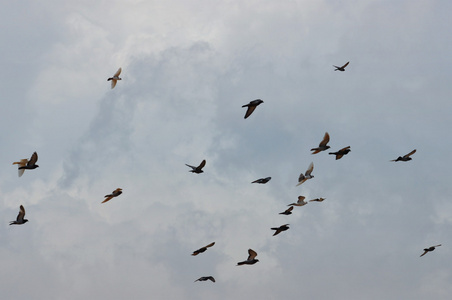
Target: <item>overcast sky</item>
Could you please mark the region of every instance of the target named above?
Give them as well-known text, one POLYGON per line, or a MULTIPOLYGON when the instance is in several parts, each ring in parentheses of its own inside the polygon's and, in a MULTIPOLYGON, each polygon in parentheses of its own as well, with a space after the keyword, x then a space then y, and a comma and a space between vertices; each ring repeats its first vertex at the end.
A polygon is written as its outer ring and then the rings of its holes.
POLYGON ((3 299, 65 300, 92 299, 373 299, 450 299, 452 292, 452 215, 450 159, 452 38, 450 34, 452 2, 446 1, 311 0, 185 1, 24 1, 4 2, 0 11, 1 68, 0 155, 0 262, 0 290, 3 299), (13 162, 30 157, 35 150, 39 154, 38 167, 19 178, 13 162), (307 200, 322 197, 327 200, 294 208, 292 216, 278 215, 302 194, 307 200), (326 131, 330 133, 330 149, 312 156, 310 149, 318 145, 326 131), (8 226, 9 221, 15 220, 21 204, 25 206, 28 223, 20 226, 8 226), (247 259, 249 247, 258 252, 258 264, 236 267, 237 262, 247 259), (314 161, 314 178, 296 187, 300 173, 304 171, 314 161), (259 98, 264 101, 246 121, 244 104, 259 98), (186 164, 197 165, 205 158, 207 163, 202 174, 191 174, 186 164), (327 153, 348 146, 352 151, 338 161, 327 153), (113 90, 107 80, 121 66, 121 79, 113 90), (120 187, 124 194, 101 205, 105 195, 120 187), (417 148, 410 162, 389 162, 417 148), (274 237, 271 228, 288 223, 291 229, 274 237), (199 256, 190 256, 193 251, 214 241, 215 245, 199 256), (216 282, 193 282, 200 277, 214 275, 216 282), (442 246, 420 258, 424 248, 438 244, 442 246), (272 176, 266 185, 251 184, 255 179, 272 176), (334 71, 333 66, 349 62, 345 72, 334 71))

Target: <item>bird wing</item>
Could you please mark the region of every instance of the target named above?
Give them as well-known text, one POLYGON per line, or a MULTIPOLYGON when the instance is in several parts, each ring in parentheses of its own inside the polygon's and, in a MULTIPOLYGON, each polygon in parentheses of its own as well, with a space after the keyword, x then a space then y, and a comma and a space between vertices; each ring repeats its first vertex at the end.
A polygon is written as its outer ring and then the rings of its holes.
POLYGON ((104 203, 112 199, 114 197, 112 195, 108 195, 104 197, 108 197, 103 201, 100 203, 104 203))
POLYGON ((327 131, 324 136, 322 141, 320 142, 319 147, 325 147, 329 141, 330 137, 327 131))
POLYGON ((112 89, 116 86, 117 80, 112 78, 111 81, 111 89, 112 89))
POLYGON ((312 161, 308 168, 305 174, 305 176, 309 176, 313 170, 314 166, 312 161))
POLYGON ((291 212, 292 211, 294 207, 292 206, 285 211, 286 212, 291 212))
POLYGON ((122 70, 121 66, 113 76, 114 77, 115 77, 119 76, 122 70))
POLYGON ((336 158, 335 159, 337 160, 343 157, 345 155, 343 154, 336 154, 336 158))
POLYGON ((214 242, 211 243, 205 246, 205 248, 213 247, 212 246, 216 243, 214 242))
POLYGON ((429 252, 430 251, 424 250, 424 253, 419 256, 421 257, 425 255, 425 254, 429 252))
POLYGON ((35 165, 36 161, 37 163, 38 157, 37 152, 34 152, 31 157, 27 164, 29 166, 31 166, 35 165))
POLYGON ((415 153, 416 151, 416 149, 415 149, 409 153, 405 155, 404 156, 404 157, 408 157, 415 153))
POLYGON ((244 117, 244 119, 248 118, 253 112, 256 108, 256 106, 248 106, 246 113, 244 117))
POLYGON ((348 66, 349 62, 348 62, 341 67, 342 68, 344 68, 348 66))
POLYGON ((247 260, 253 260, 257 255, 257 254, 254 250, 250 249, 248 251, 249 255, 247 260))
POLYGON ((197 169, 202 169, 206 164, 206 160, 203 160, 199 166, 198 165, 197 169))
POLYGON ((25 215, 25 210, 23 206, 24 205, 20 205, 20 210, 18 215, 16 219, 17 222, 23 223, 23 222, 25 215))

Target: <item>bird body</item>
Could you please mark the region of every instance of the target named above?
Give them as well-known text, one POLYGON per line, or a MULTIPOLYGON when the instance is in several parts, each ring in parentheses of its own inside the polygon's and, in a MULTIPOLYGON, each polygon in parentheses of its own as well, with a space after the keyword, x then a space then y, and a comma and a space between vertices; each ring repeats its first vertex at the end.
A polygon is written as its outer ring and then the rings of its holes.
POLYGON ((303 206, 307 204, 307 202, 303 200, 306 198, 304 196, 300 196, 299 195, 298 200, 296 203, 292 203, 287 206, 303 206))
POLYGON ((322 202, 327 198, 317 198, 315 199, 309 200, 309 202, 322 202))
POLYGON ((211 243, 197 250, 192 253, 192 256, 195 256, 206 251, 207 249, 207 248, 211 247, 216 243, 214 242, 211 243))
POLYGON ((205 172, 201 169, 206 165, 206 160, 203 160, 200 165, 196 167, 195 167, 187 164, 185 165, 189 167, 193 169, 188 172, 190 172, 200 174, 198 173, 202 173, 205 172))
POLYGON ((255 183, 264 184, 271 180, 271 177, 267 177, 265 178, 261 178, 254 181, 251 183, 255 183))
POLYGON ((13 162, 13 165, 18 164, 18 173, 19 177, 21 177, 26 169, 30 170, 35 169, 39 167, 36 163, 38 159, 38 157, 37 152, 34 152, 29 160, 27 159, 22 159, 18 162, 13 162))
POLYGON ((20 225, 24 224, 29 221, 26 219, 24 219, 25 215, 25 210, 23 206, 24 205, 20 205, 20 210, 16 219, 16 221, 11 221, 9 225, 20 225))
POLYGON ((300 185, 305 182, 305 181, 309 179, 314 178, 314 176, 310 173, 312 173, 314 166, 312 161, 307 170, 304 174, 302 172, 300 175, 298 179, 298 184, 296 186, 300 185))
POLYGON ((247 107, 247 109, 246 113, 244 117, 244 119, 248 118, 253 112, 256 108, 259 105, 264 102, 264 101, 260 99, 257 99, 252 101, 248 104, 243 105, 242 107, 247 107))
POLYGON ((343 72, 344 70, 345 72, 345 66, 346 68, 349 63, 348 61, 347 63, 340 67, 333 65, 336 69, 333 71, 338 71, 338 70, 343 72))
POLYGON ((111 194, 110 194, 103 196, 106 197, 102 202, 103 203, 104 203, 112 199, 113 198, 118 196, 122 194, 122 189, 120 188, 115 189, 111 194))
POLYGON ((440 244, 438 245, 432 246, 428 248, 426 248, 424 249, 424 253, 419 256, 421 257, 428 253, 429 252, 434 251, 436 247, 438 247, 442 245, 440 244))
POLYGON ((285 231, 289 229, 289 225, 288 227, 289 224, 283 224, 285 225, 281 225, 280 227, 271 228, 271 229, 276 231, 275 232, 273 235, 274 236, 278 234, 283 231, 285 231))
POLYGON ((320 142, 318 147, 310 149, 312 150, 310 151, 314 151, 310 154, 316 154, 322 151, 326 150, 330 148, 331 147, 327 145, 328 141, 329 143, 330 137, 327 131, 324 136, 322 141, 320 142))
POLYGON ((293 206, 291 206, 283 212, 282 212, 278 214, 288 215, 292 214, 293 206))
POLYGON ((407 154, 402 157, 403 156, 399 156, 397 159, 393 160, 390 160, 395 162, 400 161, 408 161, 413 159, 410 156, 416 152, 416 149, 414 149, 414 150, 407 154))
POLYGON ((336 152, 331 152, 328 154, 332 155, 336 155, 336 160, 340 159, 341 158, 345 155, 349 153, 351 150, 350 151, 350 146, 346 146, 348 147, 345 147, 341 149, 336 152))
POLYGON ((108 78, 107 81, 111 81, 111 89, 113 89, 115 87, 118 80, 122 80, 123 79, 119 77, 119 76, 122 70, 122 68, 119 68, 115 74, 114 73, 113 77, 108 78))
POLYGON ((257 254, 254 250, 250 249, 248 251, 249 255, 247 259, 248 260, 242 261, 237 263, 238 266, 243 265, 251 265, 256 263, 260 260, 254 258, 258 255, 257 254))
POLYGON ((194 282, 201 281, 205 281, 209 280, 213 282, 215 282, 215 280, 213 276, 203 276, 205 277, 200 277, 200 278, 194 281, 194 282))

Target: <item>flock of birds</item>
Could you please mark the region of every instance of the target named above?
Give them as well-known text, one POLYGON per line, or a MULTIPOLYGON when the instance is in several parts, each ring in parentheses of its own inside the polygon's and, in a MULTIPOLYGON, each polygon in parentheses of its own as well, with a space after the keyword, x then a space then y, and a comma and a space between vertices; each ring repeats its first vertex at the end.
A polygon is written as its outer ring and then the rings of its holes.
MULTIPOLYGON (((29 159, 22 159, 17 162, 13 162, 13 165, 18 165, 18 174, 20 178, 24 174, 25 170, 32 170, 40 167, 36 163, 38 159, 38 155, 35 151, 29 159)), ((322 202, 327 198, 317 198, 306 201, 304 196, 299 196, 297 202, 289 204, 289 208, 278 214, 285 215, 290 215, 295 206, 300 207, 305 205, 309 202, 322 202)), ((314 165, 312 161, 307 170, 299 175, 297 186, 301 185, 308 180, 314 178, 313 173, 314 165)), ((247 265, 252 265, 258 262, 257 256, 257 252, 252 249, 248 249, 248 259, 238 262, 236 266, 247 265)), ((327 131, 319 145, 320 146, 311 149, 313 155, 329 149, 328 145, 330 137, 327 131)), ((247 108, 244 119, 248 118, 260 104, 265 102, 260 99, 256 99, 242 106, 247 108)), ((25 209, 23 205, 20 205, 20 209, 15 221, 11 221, 9 225, 22 225, 29 221, 25 217, 25 209)), ((336 161, 351 152, 350 145, 335 152, 329 152, 330 155, 335 155, 336 161)), ((198 174, 203 173, 203 169, 207 163, 204 159, 198 166, 186 165, 191 168, 190 172, 198 174)), ((111 88, 113 89, 119 80, 123 80, 119 76, 122 70, 120 67, 113 76, 106 80, 111 82, 111 88)), ((122 194, 122 188, 117 188, 111 193, 104 196, 106 198, 100 203, 104 203, 122 194)), ((416 152, 416 148, 410 152, 391 161, 396 162, 401 161, 406 162, 412 160, 411 156, 416 152)), ((284 231, 288 230, 290 224, 284 224, 278 227, 272 227, 271 230, 275 230, 273 237, 284 231)), ((204 253, 209 248, 214 246, 215 242, 211 243, 192 252, 192 256, 204 253)), ((423 249, 425 251, 419 256, 421 257, 430 252, 435 250, 435 248, 442 245, 440 244, 423 249)), ((271 180, 271 177, 257 179, 251 183, 265 184, 271 180)), ((214 276, 203 276, 194 281, 205 281, 209 280, 215 282, 214 276)), ((336 71, 344 71, 350 62, 346 62, 343 66, 334 66, 336 71)))

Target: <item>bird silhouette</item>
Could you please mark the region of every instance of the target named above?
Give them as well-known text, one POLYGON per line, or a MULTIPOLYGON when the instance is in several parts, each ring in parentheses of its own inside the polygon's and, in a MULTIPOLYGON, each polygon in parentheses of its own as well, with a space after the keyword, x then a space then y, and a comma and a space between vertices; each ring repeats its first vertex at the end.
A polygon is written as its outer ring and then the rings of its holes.
POLYGON ((309 202, 322 202, 327 198, 317 198, 315 199, 309 200, 309 202))
POLYGON ((429 252, 434 251, 436 247, 438 247, 442 245, 440 244, 438 245, 432 246, 428 248, 426 248, 424 249, 424 253, 419 256, 421 257, 428 253, 429 252))
POLYGON ((410 156, 416 152, 416 149, 414 149, 414 150, 407 154, 402 157, 403 156, 399 156, 397 159, 393 160, 390 160, 395 162, 400 161, 408 161, 413 159, 410 156))
POLYGON ((287 206, 303 206, 307 204, 307 202, 303 200, 306 198, 303 196, 298 196, 298 201, 296 203, 292 203, 287 206))
POLYGON ((112 199, 113 198, 118 196, 122 194, 122 189, 120 188, 115 189, 111 194, 110 194, 103 196, 106 197, 102 202, 103 203, 104 203, 112 199))
POLYGON ((292 214, 293 206, 291 206, 283 212, 282 212, 278 214, 288 215, 292 214))
POLYGON ((206 165, 206 160, 203 160, 200 164, 200 165, 196 167, 186 164, 186 166, 190 167, 191 168, 193 169, 188 172, 190 172, 200 174, 198 173, 202 173, 205 172, 201 169, 206 165))
POLYGON ((350 146, 348 146, 346 147, 341 149, 336 152, 331 152, 328 154, 332 155, 336 155, 336 160, 340 159, 341 158, 345 155, 349 153, 351 150, 350 151, 350 146))
POLYGON ((248 251, 249 255, 247 259, 248 260, 242 261, 237 263, 237 266, 244 265, 251 265, 256 263, 260 260, 254 258, 258 255, 257 254, 254 250, 250 249, 248 251))
POLYGON ((16 221, 11 221, 9 225, 20 225, 24 224, 29 221, 26 219, 24 219, 25 215, 25 210, 23 206, 24 205, 20 205, 20 210, 16 219, 16 221))
POLYGON ((271 180, 271 177, 267 177, 265 178, 261 178, 254 181, 251 183, 255 183, 264 184, 271 180))
POLYGON ((206 277, 201 277, 193 282, 201 281, 205 281, 209 280, 213 282, 215 282, 215 280, 213 276, 204 276, 206 277))
POLYGON ((108 78, 107 81, 111 81, 111 89, 113 89, 115 87, 118 80, 122 80, 123 79, 119 77, 119 76, 122 70, 122 68, 119 68, 115 74, 114 73, 113 77, 108 78))
POLYGON ((244 117, 244 119, 248 118, 253 112, 256 108, 259 105, 264 102, 264 101, 260 99, 257 99, 250 102, 251 103, 241 106, 243 107, 247 107, 247 109, 246 113, 244 117))
POLYGON ((211 243, 197 250, 192 253, 192 256, 195 256, 206 251, 207 249, 207 248, 211 247, 216 243, 214 242, 211 243))
POLYGON ((309 179, 314 178, 313 174, 312 176, 311 174, 313 170, 314 166, 312 161, 305 173, 301 173, 298 179, 298 184, 295 186, 298 186, 305 182, 305 181, 309 179))
POLYGON ((34 152, 29 160, 27 159, 22 159, 18 162, 13 162, 13 165, 18 164, 18 173, 19 177, 21 177, 26 169, 31 170, 39 167, 36 163, 38 159, 38 157, 37 152, 34 152))
POLYGON ((346 68, 349 63, 350 62, 348 62, 345 64, 341 67, 340 67, 333 65, 336 69, 333 71, 338 71, 338 70, 343 72, 344 70, 345 72, 345 66, 346 68))
POLYGON ((280 232, 285 231, 289 229, 289 225, 288 227, 289 224, 283 224, 285 225, 281 225, 280 227, 271 228, 271 230, 275 230, 275 233, 272 235, 274 236, 279 234, 280 232))
POLYGON ((322 151, 326 150, 330 148, 331 147, 327 145, 328 141, 329 143, 330 137, 327 131, 324 136, 322 141, 320 142, 318 147, 310 149, 312 150, 310 151, 314 151, 310 154, 316 154, 322 151))

